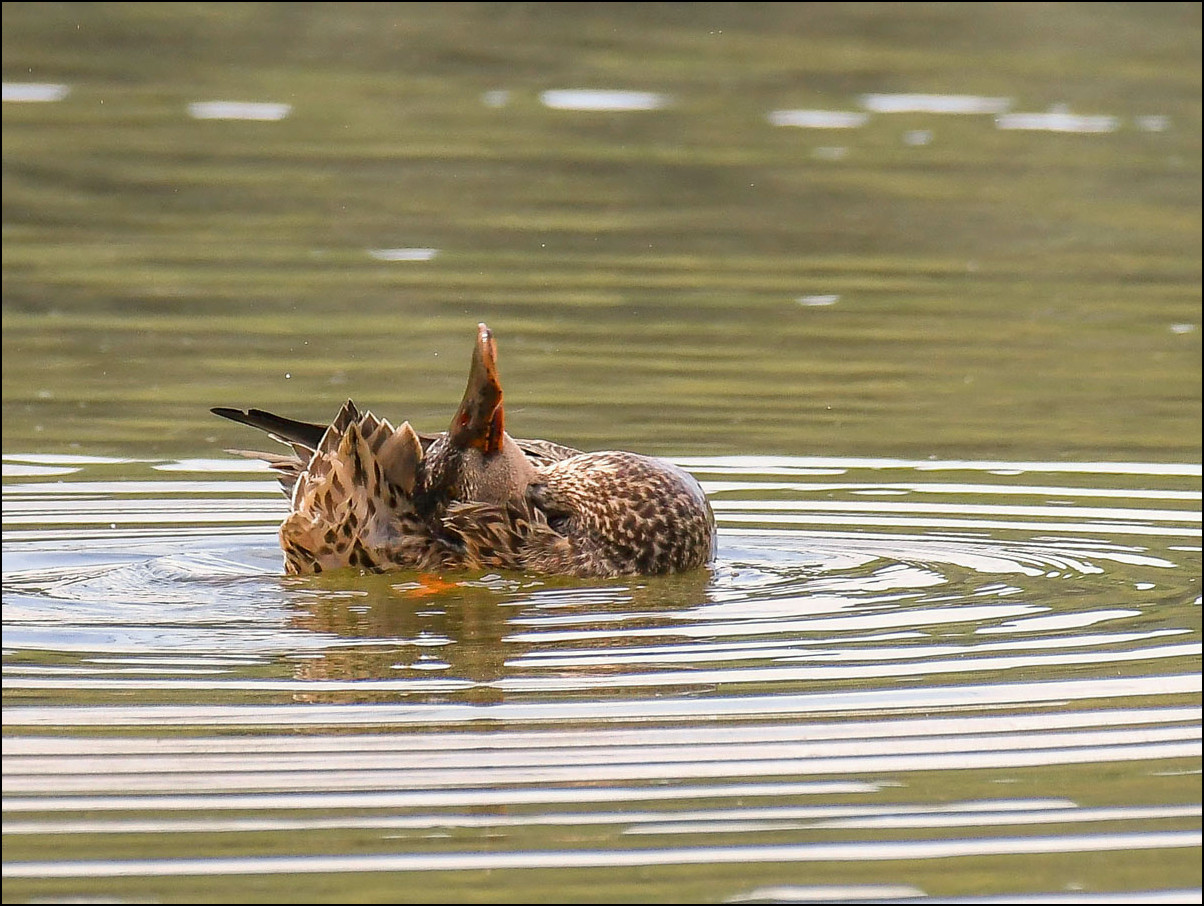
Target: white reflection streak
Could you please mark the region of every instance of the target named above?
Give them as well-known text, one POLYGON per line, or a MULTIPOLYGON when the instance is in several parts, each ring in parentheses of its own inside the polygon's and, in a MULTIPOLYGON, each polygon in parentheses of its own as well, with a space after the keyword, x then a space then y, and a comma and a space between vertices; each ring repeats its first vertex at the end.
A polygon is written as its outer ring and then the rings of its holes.
POLYGON ((39 764, 48 756, 89 755, 160 755, 165 757, 192 754, 280 755, 284 753, 393 752, 489 750, 545 748, 669 745, 707 745, 719 737, 726 743, 803 740, 962 735, 989 733, 1015 733, 1074 728, 1199 722, 1204 712, 1200 707, 1159 707, 1154 708, 926 718, 843 722, 689 727, 608 727, 603 730, 530 730, 483 733, 458 731, 438 734, 305 736, 100 738, 14 736, 5 740, 4 757, 33 757, 39 764))
MULTIPOLYGON (((1013 558, 1046 566, 1070 564, 1069 554, 1129 564, 1165 568, 1177 568, 1178 564, 1161 558, 1133 552, 1143 550, 1137 547, 1117 548, 1107 542, 1042 535, 1024 541, 1005 542, 979 534, 940 533, 909 536, 883 532, 819 530, 750 529, 729 527, 724 535, 740 536, 742 543, 772 541, 804 540, 809 547, 830 547, 847 557, 854 549, 863 556, 898 558, 900 553, 906 551, 908 556, 927 559, 934 554, 950 558, 953 563, 984 571, 1025 571, 1013 558), (986 564, 997 564, 1004 569, 987 570, 986 564)), ((1081 569, 1084 564, 1074 563, 1075 569, 1081 569)), ((1186 549, 1193 551, 1200 550, 1194 546, 1186 549)))
POLYGON ((869 119, 869 115, 861 112, 805 109, 796 110, 776 110, 768 114, 767 119, 773 126, 783 126, 820 129, 844 129, 862 127, 869 119))
MULTIPOLYGON (((961 657, 944 661, 925 661, 917 663, 876 662, 868 665, 835 664, 810 667, 742 667, 731 669, 667 671, 605 676, 509 677, 487 685, 510 692, 585 690, 611 688, 815 681, 847 681, 851 679, 936 675, 973 672, 994 672, 1021 668, 1128 662, 1162 658, 1199 657, 1202 645, 1189 643, 1124 651, 1059 652, 1052 654, 1019 653, 1004 657, 961 657)), ((3 684, 10 689, 141 690, 192 690, 208 693, 223 691, 318 693, 323 692, 435 692, 460 691, 476 687, 471 681, 410 679, 398 680, 227 680, 10 677, 3 684)))
POLYGON ((215 119, 249 120, 254 121, 278 121, 287 117, 291 111, 291 105, 286 103, 241 102, 213 101, 211 102, 196 102, 188 104, 188 112, 191 117, 202 120, 215 119))
POLYGON ((155 461, 146 459, 106 457, 80 454, 35 454, 5 453, 0 458, 6 463, 11 461, 37 463, 52 465, 83 465, 92 464, 96 465, 117 464, 147 463, 155 461))
POLYGON ((1200 805, 1177 806, 1094 808, 1074 808, 1028 812, 1023 811, 929 814, 903 812, 862 817, 814 820, 748 819, 736 820, 720 817, 703 821, 683 820, 666 820, 662 812, 659 821, 639 824, 623 831, 625 835, 705 834, 739 832, 748 833, 825 828, 854 829, 975 827, 1138 820, 1157 820, 1201 816, 1200 805))
MULTIPOLYGON (((452 769, 406 769, 403 784, 418 791, 491 785, 513 785, 580 782, 584 774, 591 783, 696 781, 735 776, 750 778, 798 775, 810 776, 894 772, 1017 769, 1021 768, 1199 758, 1199 734, 1189 741, 1060 749, 1026 749, 893 755, 839 756, 810 758, 744 759, 647 764, 583 765, 452 769)), ((219 774, 140 775, 63 777, 42 780, 5 778, 5 789, 24 796, 71 795, 115 795, 114 786, 127 793, 172 794, 186 790, 193 793, 333 792, 378 790, 403 781, 397 777, 383 777, 367 770, 351 776, 327 770, 304 771, 290 770, 278 772, 255 772, 219 774)))
POLYGON ((1002 114, 996 118, 997 128, 1004 130, 1044 131, 1060 133, 1108 133, 1116 131, 1121 124, 1117 117, 1105 115, 1087 116, 1055 111, 1042 113, 1020 113, 1002 114))
POLYGON ((84 500, 72 499, 57 502, 51 498, 31 499, 27 501, 4 500, 4 525, 69 523, 81 525, 110 523, 146 525, 164 524, 230 522, 256 522, 269 519, 279 520, 288 507, 283 500, 271 499, 208 500, 200 499, 189 500, 185 506, 180 500, 126 499, 84 500))
POLYGON ((1097 519, 1120 519, 1156 521, 1200 522, 1200 513, 1187 510, 1146 509, 1107 507, 984 505, 960 503, 922 503, 875 501, 824 501, 724 500, 712 500, 712 507, 718 512, 729 510, 758 512, 795 511, 824 511, 886 513, 945 513, 966 515, 1009 516, 1097 519))
POLYGON ((4 878, 120 877, 202 875, 206 876, 320 873, 482 870, 522 868, 567 868, 670 865, 677 864, 745 864, 753 862, 825 862, 935 859, 970 856, 1122 851, 1200 847, 1201 833, 1195 831, 937 840, 626 850, 476 852, 342 856, 295 856, 150 860, 4 863, 4 878))
MULTIPOLYGON (((240 459, 185 458, 183 459, 154 463, 151 467, 154 471, 173 472, 241 473, 248 472, 270 473, 264 461, 240 459)), ((279 490, 274 481, 271 485, 263 485, 279 490)), ((120 486, 125 487, 125 481, 120 486)))
POLYGON ((771 516, 739 513, 722 513, 719 518, 720 526, 730 523, 766 523, 794 525, 886 525, 913 528, 944 528, 966 530, 986 529, 1037 530, 1079 533, 1088 532, 1102 535, 1119 534, 1165 536, 1201 537, 1201 530, 1164 526, 1133 525, 1125 523, 1084 522, 1080 523, 1001 521, 983 519, 911 518, 870 515, 844 516, 825 513, 813 516, 775 513, 771 516))
POLYGON ((42 103, 59 101, 65 98, 70 92, 69 86, 63 84, 4 82, 0 91, 0 96, 4 102, 42 103))
MULTIPOLYGON (((80 471, 80 468, 41 466, 24 464, 5 461, 0 468, 0 478, 63 475, 70 474, 80 471)), ((9 495, 11 486, 7 486, 5 490, 5 495, 9 495)), ((40 487, 37 485, 28 485, 22 487, 40 487)))
POLYGON ((344 726, 440 722, 457 723, 487 719, 510 722, 572 720, 618 721, 685 720, 764 714, 788 714, 797 719, 806 714, 867 709, 877 711, 992 706, 1006 704, 1035 705, 1042 702, 1082 701, 1123 696, 1161 696, 1202 692, 1200 673, 1135 677, 1097 677, 1089 679, 988 685, 885 689, 824 693, 778 694, 760 696, 592 701, 583 704, 571 702, 504 702, 489 705, 443 704, 240 705, 236 706, 184 705, 80 706, 51 707, 21 706, 3 708, 0 719, 3 726, 313 726, 344 726))
POLYGON ((369 250, 369 255, 376 260, 391 262, 410 261, 431 261, 438 255, 439 250, 434 248, 426 248, 406 247, 404 248, 382 248, 369 250))
POLYGON ((251 759, 196 756, 188 759, 104 758, 62 760, 30 773, 6 763, 4 785, 7 793, 29 795, 155 792, 325 789, 338 790, 380 788, 382 771, 404 772, 406 786, 417 789, 529 783, 543 777, 548 783, 606 779, 671 778, 732 775, 763 776, 781 773, 815 774, 891 770, 932 770, 934 761, 955 768, 968 764, 980 767, 1123 760, 1134 751, 1182 750, 1178 743, 1191 742, 1199 752, 1200 726, 1186 726, 978 737, 968 736, 838 740, 726 745, 524 751, 494 753, 488 767, 481 767, 480 753, 437 753, 378 755, 270 756, 251 759), (1110 749, 1122 754, 1119 758, 1097 757, 1110 749))
POLYGON ((450 679, 350 680, 214 680, 168 679, 147 680, 114 678, 59 678, 15 677, 9 676, 4 681, 5 688, 63 688, 128 690, 132 689, 177 690, 193 690, 201 692, 227 691, 316 693, 321 692, 351 691, 370 692, 390 691, 419 693, 463 691, 476 688, 477 684, 470 680, 450 679))
MULTIPOLYGON (((930 676, 971 672, 994 673, 1011 669, 1138 661, 1162 658, 1199 657, 1202 647, 1198 642, 1122 651, 1059 652, 1048 654, 1026 652, 997 657, 960 657, 943 661, 927 660, 915 663, 876 663, 860 666, 845 663, 810 667, 744 667, 725 669, 653 672, 595 677, 512 677, 498 681, 496 686, 510 692, 544 690, 551 691, 627 687, 815 681, 846 681, 859 678, 896 678, 906 676, 930 676)), ((178 683, 208 689, 207 683, 182 680, 178 683)), ((106 681, 96 681, 97 688, 108 688, 106 681)), ((86 680, 67 686, 85 688, 86 680)), ((137 687, 140 681, 129 681, 130 687, 137 687)), ((58 685, 62 681, 44 681, 58 685)))
MULTIPOLYGON (((681 637, 730 638, 748 635, 761 636, 767 633, 802 633, 879 632, 900 627, 928 627, 953 623, 1006 619, 1047 612, 1049 608, 1027 604, 980 606, 912 611, 892 611, 859 615, 786 619, 780 617, 770 620, 762 618, 754 622, 720 622, 712 617, 720 608, 733 609, 746 603, 742 602, 719 605, 705 605, 694 612, 682 614, 682 619, 701 620, 705 622, 640 629, 600 629, 586 621, 587 629, 552 631, 544 627, 573 624, 555 618, 517 620, 513 622, 539 626, 537 630, 509 634, 506 641, 541 643, 589 640, 681 637)), ((828 611, 853 607, 866 602, 855 599, 830 597, 821 599, 813 598, 776 598, 760 602, 758 606, 763 613, 766 603, 789 604, 795 613, 805 606, 815 610, 821 605, 828 611)), ((751 605, 745 608, 746 615, 754 609, 751 605)))
MULTIPOLYGON (((160 497, 199 494, 231 494, 248 493, 279 498, 280 486, 277 482, 204 480, 200 481, 132 481, 110 482, 88 481, 45 483, 11 484, 4 487, 5 504, 9 504, 11 499, 40 498, 39 505, 44 505, 45 498, 66 502, 76 496, 95 495, 108 495, 118 501, 127 495, 146 494, 160 497)), ((253 463, 248 462, 249 468, 240 471, 257 472, 262 471, 253 463)))
POLYGON ((925 892, 919 888, 901 885, 867 884, 824 884, 820 885, 782 885, 758 887, 746 893, 737 893, 724 898, 723 903, 838 903, 868 901, 885 901, 889 902, 915 897, 926 897, 925 892))
MULTIPOLYGON (((857 483, 781 481, 777 479, 763 480, 707 480, 702 483, 709 494, 730 493, 737 491, 811 493, 825 493, 835 491, 866 493, 884 492, 926 494, 949 494, 969 496, 998 495, 1013 497, 1031 496, 1179 500, 1198 503, 1204 496, 1201 492, 1151 489, 1079 488, 1064 486, 1035 485, 943 483, 891 482, 857 483)), ((35 489, 46 485, 22 486, 35 489)), ((275 490, 277 485, 263 485, 275 490)))
POLYGON ((1004 112, 1011 106, 1012 99, 1004 97, 989 97, 949 94, 868 94, 862 96, 861 102, 866 109, 880 113, 905 113, 916 112, 946 114, 996 114, 1004 112))
POLYGON ((726 808, 673 812, 673 822, 667 822, 665 811, 626 811, 516 814, 455 814, 312 817, 285 818, 171 819, 128 820, 84 819, 53 821, 5 821, 3 834, 104 833, 238 832, 350 828, 389 828, 562 826, 712 823, 719 821, 803 820, 817 822, 914 816, 917 821, 928 815, 942 816, 1009 815, 1017 816, 1076 813, 1075 802, 1063 799, 981 800, 932 806, 903 804, 875 805, 774 806, 757 808, 726 808))
POLYGON ((801 473, 806 474, 815 469, 832 470, 834 474, 844 474, 855 469, 903 469, 923 472, 936 471, 983 471, 1009 474, 1034 472, 1041 473, 1089 473, 1158 476, 1200 476, 1204 468, 1198 463, 1066 462, 1024 461, 912 460, 877 458, 792 457, 765 455, 740 456, 674 457, 672 461, 686 468, 697 468, 701 471, 716 470, 733 474, 743 473, 792 475, 801 473))
MULTIPOLYGON (((1085 627, 1111 620, 1142 616, 1142 612, 1130 610, 1112 610, 1081 613, 1063 614, 1027 618, 1011 621, 1002 625, 981 627, 975 630, 976 634, 1012 634, 1016 633, 1061 631, 1085 627)), ((1103 637, 1078 636, 1071 641, 1083 646, 1102 641, 1103 637)), ((1191 631, 1185 628, 1179 632, 1191 631)))
POLYGON ((105 811, 142 811, 151 808, 180 812, 219 810, 250 810, 258 812, 272 809, 305 810, 407 808, 445 808, 520 805, 578 804, 591 802, 618 803, 759 797, 829 796, 879 792, 880 784, 846 780, 773 783, 709 784, 705 786, 644 787, 582 786, 553 788, 539 787, 505 789, 471 788, 443 790, 259 793, 228 795, 162 795, 14 798, 3 800, 4 812, 105 811))
MULTIPOLYGON (((667 648, 578 650, 569 655, 553 651, 533 651, 507 661, 507 666, 523 669, 558 669, 623 664, 715 663, 771 658, 776 661, 838 661, 842 663, 907 660, 916 658, 962 656, 997 651, 1031 651, 1043 649, 1084 648, 1133 643, 1191 632, 1187 628, 1178 630, 1156 630, 1145 633, 1121 633, 1061 638, 1024 638, 967 645, 925 645, 894 649, 858 649, 838 651, 825 647, 827 641, 811 640, 773 645, 752 645, 738 648, 684 644, 667 648)), ((1026 621, 1015 621, 1005 627, 976 629, 975 634, 1029 632, 1093 624, 1092 620, 1077 622, 1068 618, 1064 627, 1056 620, 1043 627, 1029 627, 1026 621)))
POLYGON ((667 95, 654 92, 622 90, 578 89, 557 89, 544 91, 540 95, 540 102, 552 109, 588 111, 629 111, 661 109, 671 102, 667 95))
MULTIPOLYGON (((140 539, 150 539, 157 542, 176 541, 186 538, 213 539, 214 527, 173 527, 168 534, 161 528, 128 528, 103 526, 98 528, 86 529, 80 527, 69 529, 19 530, 5 531, 4 540, 14 542, 20 541, 39 542, 57 541, 76 542, 82 541, 103 542, 114 547, 124 546, 118 542, 134 542, 140 539)), ((244 526, 227 526, 220 535, 225 539, 242 538, 265 539, 273 543, 277 543, 269 522, 258 529, 244 526)))
POLYGON ((909 817, 896 815, 826 820, 809 823, 806 827, 845 828, 967 827, 1014 824, 1043 824, 1067 822, 1079 823, 1105 821, 1156 820, 1177 818, 1200 817, 1202 813, 1200 804, 1147 807, 1086 808, 1028 813, 982 813, 970 815, 944 814, 909 817))

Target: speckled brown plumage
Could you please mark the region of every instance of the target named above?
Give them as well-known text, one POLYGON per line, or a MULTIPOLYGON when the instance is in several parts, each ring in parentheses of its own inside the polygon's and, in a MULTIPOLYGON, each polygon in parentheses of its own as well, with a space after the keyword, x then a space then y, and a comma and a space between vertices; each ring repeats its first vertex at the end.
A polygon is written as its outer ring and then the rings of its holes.
POLYGON ((621 451, 586 453, 543 440, 514 440, 505 431, 493 335, 481 324, 465 395, 447 433, 419 434, 406 422, 398 428, 347 401, 329 426, 291 420, 259 410, 214 409, 215 414, 257 427, 293 448, 294 455, 233 451, 269 462, 290 500, 292 506, 279 532, 289 574, 311 574, 348 566, 366 570, 417 569, 431 571, 499 569, 588 577, 678 572, 703 566, 713 558, 715 519, 701 487, 690 474, 660 459, 621 451))

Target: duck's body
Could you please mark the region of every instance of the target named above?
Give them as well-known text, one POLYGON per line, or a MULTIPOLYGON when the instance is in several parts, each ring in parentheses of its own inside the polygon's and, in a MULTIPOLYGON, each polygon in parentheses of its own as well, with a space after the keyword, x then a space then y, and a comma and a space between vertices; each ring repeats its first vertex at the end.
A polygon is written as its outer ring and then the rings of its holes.
POLYGON ((467 390, 447 433, 419 435, 406 421, 398 429, 347 401, 330 426, 290 420, 258 410, 213 409, 216 414, 262 429, 293 448, 295 456, 247 452, 270 463, 291 501, 291 510, 279 530, 287 573, 310 574, 338 568, 447 570, 492 568, 577 576, 604 576, 677 572, 703 566, 713 555, 715 529, 712 511, 700 486, 688 473, 660 459, 619 451, 586 453, 543 440, 515 440, 505 433, 493 335, 481 324, 467 390))

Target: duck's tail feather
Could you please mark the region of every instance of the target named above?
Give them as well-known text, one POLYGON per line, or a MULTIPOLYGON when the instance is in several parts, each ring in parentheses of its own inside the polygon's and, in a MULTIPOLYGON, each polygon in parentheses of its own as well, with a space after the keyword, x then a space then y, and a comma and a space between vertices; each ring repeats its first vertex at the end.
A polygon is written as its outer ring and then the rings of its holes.
POLYGON ((281 526, 280 535, 288 573, 310 573, 347 566, 378 570, 392 568, 426 568, 442 554, 413 505, 411 497, 422 461, 422 442, 407 421, 398 429, 368 413, 360 414, 349 401, 325 432, 306 468, 299 474, 292 496, 292 511, 281 526))
POLYGON ((300 445, 312 452, 319 444, 328 426, 289 419, 258 409, 243 410, 225 407, 215 407, 210 410, 215 415, 262 430, 280 442, 289 445, 300 445))

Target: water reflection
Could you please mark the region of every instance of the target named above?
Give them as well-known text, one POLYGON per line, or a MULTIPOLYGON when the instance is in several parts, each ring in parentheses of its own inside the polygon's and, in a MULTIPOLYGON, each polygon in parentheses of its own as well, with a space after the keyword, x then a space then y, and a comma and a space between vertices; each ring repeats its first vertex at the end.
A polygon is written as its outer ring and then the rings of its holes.
POLYGON ((722 526, 720 556, 714 568, 675 577, 588 584, 544 578, 488 575, 441 579, 416 575, 281 580, 273 532, 284 506, 271 482, 220 480, 212 472, 246 473, 248 464, 223 461, 153 464, 155 471, 205 470, 200 480, 42 481, 34 474, 5 486, 7 636, 16 647, 58 631, 82 648, 111 653, 133 645, 180 652, 257 627, 235 650, 288 652, 306 693, 349 692, 363 696, 455 689, 484 702, 509 694, 670 687, 825 684, 1036 669, 1044 672, 1089 663, 1153 662, 1190 656, 1196 645, 1185 625, 1151 625, 1147 604, 1181 587, 1181 552, 1149 545, 1198 536, 1199 491, 1179 486, 1150 487, 1150 474, 1193 474, 1194 468, 1127 466, 1112 473, 1145 475, 1132 487, 1077 486, 1040 480, 1052 472, 1074 474, 1087 466, 1047 463, 1031 485, 1015 480, 1029 465, 716 458, 681 460, 700 474, 722 526), (950 481, 941 470, 995 474, 1007 480, 950 481), (1113 593, 1122 572, 1130 591, 1120 599, 1113 593))
POLYGON ((381 249, 370 249, 369 254, 372 258, 382 261, 431 261, 439 254, 439 249, 429 248, 383 248, 381 249))
POLYGON ((5 750, 6 879, 208 878, 398 872, 425 878, 472 870, 693 866, 883 863, 1098 853, 1189 852, 1198 844, 1198 755, 1200 746, 1198 568, 1198 467, 720 457, 681 459, 702 478, 721 525, 715 566, 682 576, 590 582, 518 575, 350 574, 284 579, 273 529, 286 507, 274 484, 240 460, 121 463, 121 481, 102 477, 115 463, 12 456, 10 465, 79 470, 63 475, 16 470, 4 486, 5 750), (1159 791, 1100 799, 1101 778, 1120 771, 1159 791), (95 857, 48 858, 38 844, 86 838, 95 857), (318 852, 293 843, 308 834, 326 835, 318 852), (247 842, 242 857, 228 857, 229 835, 247 842), (132 856, 150 838, 163 859, 132 856), (1022 781, 1025 796, 999 795, 1022 781))
POLYGON ((646 91, 584 89, 556 89, 544 91, 540 95, 540 101, 546 106, 552 109, 590 111, 631 111, 660 109, 669 105, 671 99, 663 93, 646 91))
POLYGON ((868 114, 851 111, 817 110, 776 110, 767 115, 768 121, 774 126, 790 126, 802 128, 834 129, 858 128, 870 120, 868 114))
POLYGON ((287 117, 291 112, 292 108, 290 104, 278 103, 254 102, 213 101, 209 102, 196 102, 188 104, 188 113, 191 118, 204 120, 215 119, 247 120, 258 121, 278 121, 287 117))
POLYGON ((60 101, 68 95, 70 90, 67 85, 46 83, 28 83, 4 82, 2 86, 2 102, 11 102, 40 103, 60 101))
MULTIPOLYGON (((340 594, 338 578, 327 578, 333 593, 314 593, 309 588, 295 599, 297 611, 289 618, 292 625, 331 639, 320 654, 316 653, 299 663, 294 674, 302 680, 376 680, 359 688, 340 681, 332 684, 334 692, 350 692, 353 700, 363 700, 375 690, 386 700, 396 700, 395 692, 412 687, 415 693, 438 691, 440 681, 444 691, 462 691, 465 700, 480 704, 502 700, 500 681, 506 674, 506 609, 501 605, 508 593, 504 582, 447 582, 442 594, 432 579, 398 583, 395 577, 382 576, 378 582, 358 583, 355 595, 340 594)), ((307 682, 303 688, 314 692, 306 700, 339 700, 322 694, 322 684, 307 682)))
POLYGON ((489 107, 498 108, 506 106, 510 102, 511 94, 509 91, 501 89, 496 89, 485 92, 482 96, 482 103, 489 107))
POLYGON ((1116 131, 1120 125, 1118 117, 1103 115, 1077 115, 1066 112, 1056 111, 1041 113, 1016 113, 1000 115, 995 119, 998 129, 1013 130, 1042 131, 1068 133, 1107 133, 1116 131))
POLYGON ((952 94, 868 94, 862 96, 861 103, 868 110, 879 113, 918 113, 953 114, 999 114, 1009 109, 1013 100, 1005 97, 987 97, 952 94))

